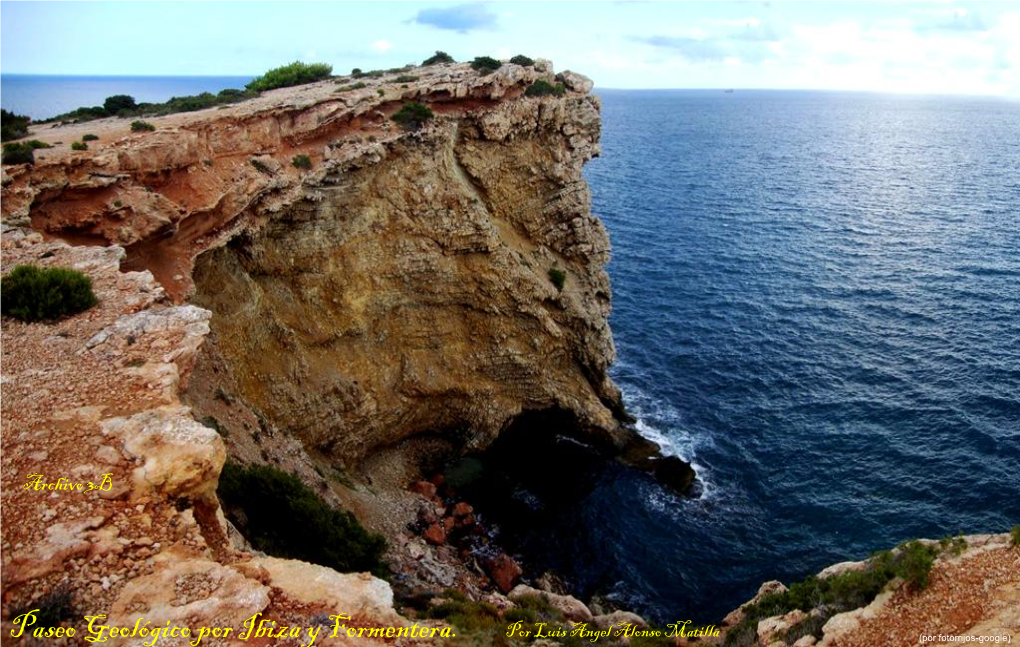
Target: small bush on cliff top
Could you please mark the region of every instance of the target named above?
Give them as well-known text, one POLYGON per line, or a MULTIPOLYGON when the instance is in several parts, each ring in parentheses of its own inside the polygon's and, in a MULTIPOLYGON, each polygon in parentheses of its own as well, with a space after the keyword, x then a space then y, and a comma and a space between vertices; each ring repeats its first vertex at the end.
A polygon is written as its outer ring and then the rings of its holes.
POLYGON ((2 164, 30 164, 34 163, 34 148, 30 143, 24 142, 8 143, 3 145, 2 160, 2 164))
POLYGON ((437 50, 434 55, 424 60, 421 66, 428 66, 440 64, 453 63, 456 61, 451 56, 445 52, 437 50))
POLYGON ((99 138, 97 135, 93 134, 86 134, 82 137, 82 141, 85 142, 98 140, 99 138))
POLYGON ((155 130, 155 126, 148 122, 138 120, 131 122, 131 132, 150 132, 155 130))
POLYGON ((307 84, 327 78, 332 74, 332 66, 327 64, 319 63, 308 64, 297 61, 287 65, 272 69, 248 83, 245 87, 249 90, 261 92, 278 88, 307 84))
POLYGON ((135 99, 131 96, 127 95, 115 95, 105 98, 103 107, 106 112, 111 115, 117 115, 121 110, 129 111, 134 110, 137 106, 135 99))
POLYGON ((1011 530, 1011 544, 1016 547, 1020 547, 1020 525, 1014 525, 1011 530))
POLYGON ((410 102, 406 104, 390 118, 396 122, 403 128, 410 131, 417 131, 429 120, 433 118, 433 113, 428 107, 416 102, 410 102))
POLYGON ((386 575, 386 568, 381 560, 387 545, 381 536, 368 533, 350 512, 335 509, 293 475, 268 466, 245 467, 228 462, 222 471, 217 492, 227 514, 256 548, 276 557, 299 559, 336 569, 341 572, 368 571, 381 576, 386 575))
POLYGON ((0 304, 3 314, 28 322, 54 319, 84 311, 99 302, 93 293, 90 278, 78 271, 64 268, 40 268, 29 264, 16 267, 0 281, 0 304))
POLYGON ((72 150, 79 151, 88 150, 88 145, 83 142, 72 142, 71 147, 72 150))
POLYGON ((471 62, 470 66, 481 74, 486 75, 493 72, 502 66, 501 62, 491 57, 485 56, 477 57, 471 62))
POLYGON ((553 85, 544 80, 539 79, 525 90, 525 96, 530 97, 540 97, 553 95, 558 96, 565 94, 566 90, 564 85, 560 83, 553 85))
POLYGON ((534 60, 526 56, 522 55, 517 55, 510 59, 510 63, 522 66, 529 67, 534 66, 534 60))
POLYGON ((312 169, 312 162, 310 156, 306 154, 297 154, 292 159, 292 165, 296 168, 307 170, 312 169))
POLYGON ((30 121, 29 117, 15 114, 6 110, 0 110, 0 139, 5 142, 15 139, 19 139, 28 135, 28 126, 30 121))

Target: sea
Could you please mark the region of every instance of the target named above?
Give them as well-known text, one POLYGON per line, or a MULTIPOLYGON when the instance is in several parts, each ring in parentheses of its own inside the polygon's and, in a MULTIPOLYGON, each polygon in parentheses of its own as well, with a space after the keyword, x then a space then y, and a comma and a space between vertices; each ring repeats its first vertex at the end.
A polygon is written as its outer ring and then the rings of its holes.
MULTIPOLYGON (((1020 102, 996 99, 797 91, 596 91, 602 101, 602 154, 585 167, 595 213, 603 219, 611 237, 612 327, 619 358, 611 371, 640 430, 697 467, 701 496, 680 497, 633 473, 611 469, 569 513, 542 518, 507 532, 529 570, 554 569, 580 593, 597 594, 660 622, 691 619, 697 625, 717 622, 769 580, 796 581, 835 562, 861 559, 911 538, 1003 531, 1020 522, 1020 102)), ((2 107, 40 119, 124 93, 144 102, 244 85, 250 78, 30 77, 2 76, 2 107)))

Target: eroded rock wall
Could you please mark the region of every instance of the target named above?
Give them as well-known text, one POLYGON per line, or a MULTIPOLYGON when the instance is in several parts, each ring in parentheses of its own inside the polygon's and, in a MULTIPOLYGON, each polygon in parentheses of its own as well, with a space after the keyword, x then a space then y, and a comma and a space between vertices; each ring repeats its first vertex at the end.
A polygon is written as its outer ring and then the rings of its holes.
POLYGON ((420 433, 440 433, 469 446, 486 446, 520 410, 557 407, 574 412, 583 427, 611 430, 617 394, 604 373, 615 355, 606 319, 609 311, 608 238, 600 222, 589 213, 589 192, 580 175, 582 163, 598 151, 599 119, 597 100, 584 94, 561 99, 508 101, 481 113, 439 119, 425 131, 366 148, 350 167, 325 174, 307 187, 301 199, 266 218, 266 223, 197 258, 193 301, 212 310, 215 341, 230 364, 238 391, 280 426, 340 458, 357 457, 374 448, 420 433), (567 274, 562 291, 549 279, 553 267, 567 274))

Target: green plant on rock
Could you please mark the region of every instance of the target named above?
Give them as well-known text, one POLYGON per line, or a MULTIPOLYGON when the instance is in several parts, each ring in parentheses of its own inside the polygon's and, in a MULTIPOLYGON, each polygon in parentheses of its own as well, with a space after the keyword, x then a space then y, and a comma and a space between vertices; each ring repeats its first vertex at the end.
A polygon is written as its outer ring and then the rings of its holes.
POLYGON ((454 63, 455 61, 452 56, 451 56, 445 52, 437 50, 434 55, 424 60, 421 66, 428 66, 440 64, 454 63))
POLYGON ((272 168, 267 164, 258 159, 253 158, 249 160, 251 165, 258 171, 264 174, 270 175, 274 174, 272 168))
POLYGON ((2 164, 34 164, 34 152, 35 148, 28 142, 18 142, 16 143, 8 143, 3 145, 2 154, 2 164))
POLYGON ((98 301, 92 290, 91 279, 80 271, 64 268, 41 268, 31 265, 19 265, 0 280, 0 305, 3 314, 28 322, 56 319, 81 312, 95 305, 98 301))
POLYGON ((501 67, 501 62, 491 57, 485 56, 477 57, 471 62, 470 66, 482 75, 486 75, 491 73, 501 67))
POLYGON ((396 77, 394 80, 397 83, 408 83, 417 81, 419 78, 418 76, 412 75, 403 74, 396 77))
POLYGON ((566 278, 567 276, 565 271, 555 267, 549 269, 548 274, 550 280, 557 289, 557 290, 562 291, 565 285, 566 278))
POLYGON ((557 96, 562 96, 566 91, 565 85, 558 83, 554 85, 542 79, 538 79, 529 86, 525 91, 525 96, 530 97, 557 96))
POLYGON ((1014 525, 1011 530, 1011 545, 1015 547, 1020 547, 1020 525, 1014 525))
POLYGON ((296 168, 306 170, 312 169, 312 162, 310 156, 306 154, 297 154, 292 159, 292 165, 296 168))
MULTIPOLYGON (((839 613, 868 605, 893 578, 901 578, 910 591, 915 591, 927 587, 929 574, 938 552, 938 548, 914 540, 900 546, 894 551, 885 551, 875 554, 862 569, 846 571, 827 578, 819 578, 813 575, 800 582, 792 584, 787 591, 765 595, 756 603, 743 607, 744 619, 727 633, 725 645, 755 644, 757 623, 766 618, 785 614, 796 609, 809 612, 813 609, 821 609, 823 621, 839 613)), ((804 636, 811 626, 790 628, 791 636, 804 636)), ((817 624, 817 618, 809 621, 817 624)))
POLYGON ((391 119, 397 123, 404 129, 413 132, 421 129, 434 116, 432 111, 426 106, 416 102, 410 102, 403 105, 401 109, 392 115, 391 119))
POLYGON ((529 67, 534 65, 534 60, 526 56, 522 55, 517 55, 510 59, 510 63, 522 66, 529 67))
POLYGON ((293 475, 268 466, 244 467, 228 461, 224 466, 217 491, 227 516, 242 529, 245 536, 257 549, 278 557, 303 560, 345 572, 369 571, 384 577, 388 571, 381 559, 387 546, 384 539, 365 530, 350 512, 335 509, 293 475))
POLYGON ((260 92, 283 87, 287 87, 311 83, 328 78, 332 73, 332 65, 320 63, 304 63, 296 61, 290 64, 275 68, 254 79, 245 86, 248 90, 260 92))
POLYGON ((150 132, 156 129, 154 125, 148 122, 140 120, 136 120, 132 122, 130 127, 132 132, 150 132))
POLYGON ((85 134, 82 138, 82 142, 95 141, 99 139, 98 135, 92 134, 85 134))
POLYGON ((88 145, 83 142, 72 142, 71 149, 77 151, 83 151, 88 149, 88 145))

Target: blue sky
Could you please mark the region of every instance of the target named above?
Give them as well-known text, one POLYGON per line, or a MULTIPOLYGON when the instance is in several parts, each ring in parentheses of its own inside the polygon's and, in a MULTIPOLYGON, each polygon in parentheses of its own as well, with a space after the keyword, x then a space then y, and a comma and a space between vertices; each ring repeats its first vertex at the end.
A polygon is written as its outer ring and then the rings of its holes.
POLYGON ((573 69, 594 78, 597 86, 627 88, 804 88, 1020 96, 1020 2, 854 2, 805 3, 773 2, 228 2, 0 2, 0 69, 3 73, 146 75, 248 75, 294 60, 329 62, 337 73, 418 62, 439 48, 461 60, 479 55, 507 57, 520 53, 554 60, 557 69, 573 69))

